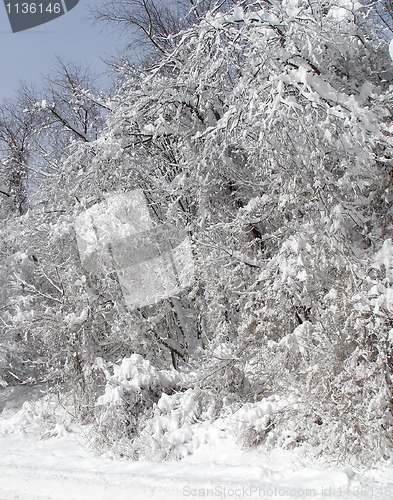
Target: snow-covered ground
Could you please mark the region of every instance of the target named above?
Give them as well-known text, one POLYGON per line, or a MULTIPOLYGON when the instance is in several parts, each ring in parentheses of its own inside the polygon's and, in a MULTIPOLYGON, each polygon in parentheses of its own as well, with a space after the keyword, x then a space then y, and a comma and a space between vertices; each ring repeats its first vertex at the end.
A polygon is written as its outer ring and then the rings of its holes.
POLYGON ((260 450, 245 451, 240 449, 234 437, 230 439, 219 437, 211 443, 198 449, 195 454, 180 462, 155 463, 151 462, 134 462, 124 459, 111 459, 100 456, 84 446, 82 435, 67 431, 63 425, 55 426, 45 439, 39 438, 46 433, 39 432, 28 409, 18 407, 27 394, 14 398, 13 405, 9 394, 6 404, 0 395, 0 403, 5 409, 0 416, 0 500, 20 499, 25 500, 45 499, 84 500, 172 500, 192 498, 235 499, 258 498, 365 499, 393 499, 393 468, 359 472, 348 467, 326 466, 313 462, 300 450, 277 450, 267 454, 260 450))

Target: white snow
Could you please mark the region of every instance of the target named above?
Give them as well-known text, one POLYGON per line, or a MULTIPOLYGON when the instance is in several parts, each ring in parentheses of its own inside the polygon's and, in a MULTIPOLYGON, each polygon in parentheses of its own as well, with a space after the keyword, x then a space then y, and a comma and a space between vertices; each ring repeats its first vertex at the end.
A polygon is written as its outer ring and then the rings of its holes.
POLYGON ((98 457, 76 442, 72 434, 40 441, 25 436, 8 436, 0 438, 0 500, 25 500, 48 499, 55 500, 123 500, 171 500, 200 497, 221 498, 281 498, 285 499, 303 497, 318 499, 328 498, 333 499, 345 498, 384 499, 393 498, 393 477, 390 471, 376 471, 365 474, 358 474, 351 469, 342 467, 321 469, 317 466, 301 465, 301 459, 296 452, 278 451, 269 453, 240 451, 233 442, 219 442, 214 446, 202 450, 195 456, 181 462, 154 463, 150 462, 136 462, 98 457))
POLYGON ((19 411, 8 404, 0 417, 0 500, 130 500, 173 500, 191 498, 270 498, 291 499, 296 498, 329 499, 393 499, 393 467, 378 470, 358 472, 349 467, 324 465, 310 459, 301 449, 264 451, 260 449, 241 450, 235 437, 228 438, 226 434, 213 433, 210 443, 199 447, 194 454, 179 462, 135 462, 124 459, 110 459, 88 450, 87 441, 80 428, 79 433, 69 432, 65 425, 57 424, 48 439, 40 439, 36 429, 25 425, 29 406, 25 404, 19 411))

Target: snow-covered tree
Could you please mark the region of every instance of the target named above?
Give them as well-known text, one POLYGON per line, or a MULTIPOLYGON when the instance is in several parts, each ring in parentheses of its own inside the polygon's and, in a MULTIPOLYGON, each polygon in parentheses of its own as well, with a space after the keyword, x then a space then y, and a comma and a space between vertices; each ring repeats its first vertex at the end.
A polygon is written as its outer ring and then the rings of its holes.
MULTIPOLYGON (((35 333, 47 329, 42 338, 62 346, 57 352, 59 371, 65 362, 78 388, 85 415, 94 413, 101 442, 117 440, 116 452, 146 457, 149 439, 163 444, 165 433, 173 432, 166 419, 174 417, 180 430, 196 421, 238 412, 242 405, 275 401, 274 410, 257 425, 246 419, 241 430, 245 443, 290 446, 308 442, 321 451, 341 457, 374 458, 391 456, 392 408, 392 131, 391 118, 393 70, 386 41, 381 40, 362 6, 355 2, 308 2, 288 0, 237 6, 226 12, 213 9, 188 28, 170 36, 161 56, 150 69, 124 65, 116 93, 105 101, 105 125, 88 137, 76 133, 72 114, 63 115, 65 128, 73 137, 49 191, 51 200, 61 200, 64 213, 45 222, 50 236, 46 250, 38 241, 38 227, 26 233, 25 248, 38 246, 41 250, 20 256, 35 280, 18 277, 32 311, 43 308, 35 333), (136 190, 143 190, 154 225, 185 232, 191 244, 195 280, 180 293, 148 306, 127 310, 119 279, 108 261, 94 273, 80 262, 73 227, 74 219, 109 198, 136 190), (182 402, 191 410, 192 419, 180 411, 182 402)), ((179 457, 190 451, 189 440, 181 453, 168 446, 168 456, 179 457)), ((40 113, 53 114, 53 106, 40 106, 40 113)))

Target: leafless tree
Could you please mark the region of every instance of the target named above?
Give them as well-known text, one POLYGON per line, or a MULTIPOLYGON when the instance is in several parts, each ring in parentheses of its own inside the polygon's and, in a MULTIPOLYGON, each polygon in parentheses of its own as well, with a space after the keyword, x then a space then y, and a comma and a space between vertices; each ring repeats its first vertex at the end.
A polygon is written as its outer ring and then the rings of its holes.
POLYGON ((159 0, 111 0, 91 9, 91 16, 94 21, 102 22, 124 32, 130 33, 131 39, 128 46, 137 48, 139 52, 143 50, 149 54, 152 50, 162 53, 170 47, 172 42, 170 36, 178 33, 182 30, 189 27, 195 23, 209 10, 225 9, 234 4, 233 0, 171 0, 167 1, 159 0))
POLYGON ((9 101, 3 104, 0 110, 0 152, 2 156, 1 173, 1 188, 0 193, 5 196, 12 199, 14 208, 21 214, 25 213, 27 209, 27 182, 28 174, 27 163, 29 152, 29 142, 36 128, 36 114, 24 112, 26 103, 23 96, 19 96, 16 103, 9 101))

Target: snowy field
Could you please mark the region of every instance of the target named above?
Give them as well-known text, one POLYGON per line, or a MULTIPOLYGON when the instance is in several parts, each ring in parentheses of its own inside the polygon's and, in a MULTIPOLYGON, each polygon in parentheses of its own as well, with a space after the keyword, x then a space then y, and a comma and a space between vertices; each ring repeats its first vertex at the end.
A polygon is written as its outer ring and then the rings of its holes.
POLYGON ((251 498, 372 499, 393 499, 393 468, 360 472, 348 467, 322 465, 312 461, 300 450, 277 450, 267 454, 260 450, 245 451, 240 449, 235 438, 216 437, 209 446, 200 447, 195 454, 180 462, 155 463, 151 462, 134 462, 124 459, 112 459, 100 456, 84 445, 83 433, 70 432, 62 425, 57 425, 46 435, 36 422, 30 406, 22 403, 28 395, 26 391, 16 394, 7 388, 0 393, 0 450, 0 500, 34 500, 38 499, 65 500, 172 500, 192 498, 241 499, 251 498))

